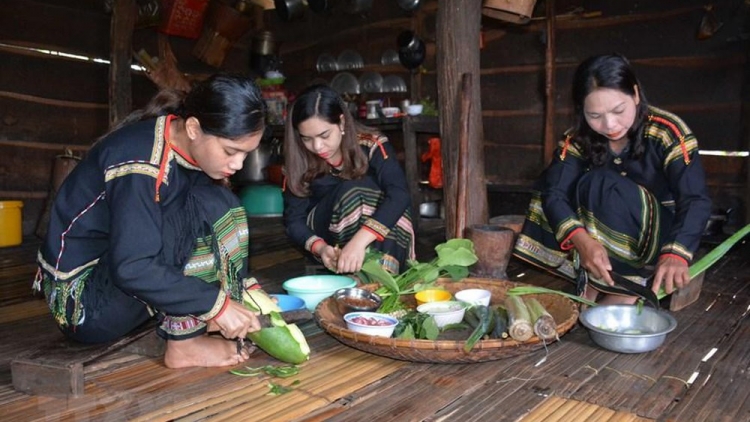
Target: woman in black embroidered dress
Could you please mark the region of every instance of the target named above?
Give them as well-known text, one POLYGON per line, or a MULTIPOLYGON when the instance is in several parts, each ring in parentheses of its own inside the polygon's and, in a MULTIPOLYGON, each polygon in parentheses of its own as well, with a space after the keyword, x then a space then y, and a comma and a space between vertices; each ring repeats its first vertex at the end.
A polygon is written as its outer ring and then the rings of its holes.
POLYGON ((38 256, 39 271, 34 288, 44 291, 51 310, 62 331, 73 340, 90 343, 107 342, 120 338, 157 314, 161 323, 156 332, 168 341, 164 362, 169 367, 234 365, 249 358, 247 350, 239 350, 234 340, 260 328, 256 315, 240 304, 246 281, 248 231, 245 213, 236 196, 219 183, 241 168, 246 155, 258 146, 264 127, 264 106, 259 88, 248 78, 230 75, 216 75, 196 85, 188 94, 168 90, 158 94, 146 109, 132 113, 120 126, 101 138, 62 184, 55 202, 47 236, 38 256), (219 331, 223 336, 207 336, 207 331, 219 331))
POLYGON ((580 293, 584 292, 585 275, 589 275, 585 296, 593 300, 602 292, 601 303, 632 303, 636 298, 613 281, 610 271, 614 271, 656 292, 663 288, 667 294, 689 283, 688 265, 699 245, 701 234, 710 213, 711 202, 708 196, 696 138, 682 120, 673 114, 649 105, 641 85, 627 60, 619 54, 592 56, 580 64, 575 73, 573 84, 573 101, 576 123, 565 135, 538 184, 527 214, 527 219, 514 251, 515 256, 571 279, 578 279, 580 293), (644 277, 650 267, 655 267, 653 278, 644 277))
POLYGON ((339 94, 328 86, 318 85, 310 87, 300 94, 292 106, 287 121, 284 148, 286 179, 284 197, 284 218, 287 234, 298 244, 324 264, 329 269, 338 273, 352 273, 361 270, 367 248, 372 247, 385 253, 381 263, 385 269, 395 274, 404 269, 406 261, 414 258, 414 236, 410 214, 410 196, 405 176, 388 139, 378 132, 355 121, 339 94))

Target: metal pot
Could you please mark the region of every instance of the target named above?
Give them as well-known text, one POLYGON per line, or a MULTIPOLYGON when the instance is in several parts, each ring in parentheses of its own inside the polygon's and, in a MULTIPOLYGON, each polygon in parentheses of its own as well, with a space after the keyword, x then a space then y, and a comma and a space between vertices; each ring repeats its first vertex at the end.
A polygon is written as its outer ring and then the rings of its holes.
POLYGON ((262 55, 276 55, 276 43, 274 35, 271 31, 266 30, 258 33, 252 38, 251 48, 251 52, 255 54, 262 55))
POLYGON ((431 201, 429 202, 425 202, 420 204, 419 209, 419 213, 421 217, 430 218, 438 218, 440 215, 440 204, 436 201, 431 201))
POLYGON ((426 52, 426 48, 423 41, 412 31, 407 30, 400 33, 397 40, 399 60, 403 66, 409 69, 413 69, 419 67, 425 59, 426 52))
POLYGON ((261 142, 259 146, 248 154, 243 163, 243 168, 233 176, 233 181, 237 183, 244 184, 254 182, 261 182, 267 180, 267 173, 265 170, 272 160, 278 153, 277 149, 274 143, 265 142, 261 142))
POLYGON ((729 215, 732 211, 731 208, 725 211, 721 211, 718 213, 712 213, 707 222, 702 234, 705 236, 712 236, 716 235, 723 234, 723 228, 725 224, 728 220, 729 215))
POLYGON ((304 17, 305 7, 303 0, 274 0, 274 3, 277 14, 281 19, 286 21, 290 21, 304 17))

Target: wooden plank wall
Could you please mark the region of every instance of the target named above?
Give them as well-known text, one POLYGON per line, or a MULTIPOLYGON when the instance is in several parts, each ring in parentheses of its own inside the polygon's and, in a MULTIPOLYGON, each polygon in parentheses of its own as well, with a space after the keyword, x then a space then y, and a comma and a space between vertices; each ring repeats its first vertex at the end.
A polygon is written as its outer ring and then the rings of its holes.
MULTIPOLYGON (((554 0, 555 15, 554 48, 555 53, 554 118, 555 141, 571 123, 570 83, 575 67, 581 60, 593 54, 619 52, 627 56, 633 63, 650 103, 681 115, 696 135, 703 150, 748 151, 747 116, 747 93, 742 101, 741 90, 748 91, 748 42, 747 37, 748 7, 739 1, 730 0, 713 2, 716 17, 724 24, 714 36, 704 40, 697 40, 698 27, 705 13, 703 1, 683 0, 668 0, 656 2, 621 1, 617 2, 554 0)), ((538 1, 531 22, 526 25, 516 25, 485 17, 482 22, 486 37, 486 47, 481 51, 483 106, 487 183, 496 190, 512 191, 530 187, 547 162, 544 156, 546 18, 546 1, 538 1)), ((708 184, 716 208, 735 208, 734 217, 741 220, 748 204, 748 158, 703 156, 703 162, 709 177, 708 184)))
MULTIPOLYGON (((570 0, 555 0, 555 97, 554 134, 561 134, 570 122, 569 83, 575 64, 591 54, 619 50, 632 60, 644 84, 650 102, 681 115, 695 132, 703 149, 747 150, 749 141, 747 6, 740 0, 714 1, 715 14, 724 25, 712 38, 700 41, 695 37, 704 12, 704 2, 695 0, 666 0, 654 2, 591 0, 583 4, 570 0)), ((110 18, 100 0, 4 0, 0 22, 0 199, 24 200, 24 234, 33 233, 47 197, 53 158, 68 148, 81 155, 108 127, 108 65, 28 52, 11 47, 19 45, 109 59, 110 18)), ((361 15, 345 14, 343 2, 332 2, 333 10, 321 15, 308 10, 300 21, 284 22, 271 10, 256 12, 251 30, 231 49, 220 69, 203 64, 192 53, 196 40, 170 36, 169 41, 181 71, 194 76, 221 70, 249 72, 249 52, 252 36, 262 29, 272 30, 277 39, 288 90, 294 92, 314 81, 330 82, 336 72, 316 72, 316 59, 323 53, 337 55, 349 47, 362 54, 366 67, 351 72, 358 77, 367 70, 403 76, 409 92, 390 96, 392 104, 406 97, 414 101, 427 96, 436 99, 435 41, 437 0, 424 0, 415 12, 402 11, 395 1, 376 1, 371 12, 361 15), (380 66, 380 58, 384 50, 397 48, 396 40, 401 30, 413 29, 427 44, 427 58, 419 71, 409 71, 401 66, 380 66)), ((517 25, 482 16, 484 47, 480 53, 486 175, 490 193, 511 195, 528 190, 544 165, 546 1, 538 1, 531 24, 517 25)), ((718 208, 734 208, 738 217, 748 208, 748 158, 704 157, 712 196, 718 208)), ((156 87, 140 72, 133 73, 133 107, 143 106, 156 87)), ((157 55, 157 31, 149 27, 137 29, 133 36, 134 51, 143 48, 157 55)))
MULTIPOLYGON (((25 47, 105 60, 110 60, 110 16, 102 0, 3 0, 0 9, 0 136, 0 200, 23 200, 23 230, 25 237, 34 233, 43 212, 49 192, 54 158, 69 149, 77 156, 83 156, 93 141, 108 130, 109 98, 109 66, 105 63, 79 60, 17 48, 25 47)), ((172 36, 168 36, 169 43, 177 59, 179 69, 197 78, 218 70, 199 61, 191 52, 196 40, 172 36)), ((135 51, 143 48, 153 56, 158 56, 158 33, 153 26, 138 25, 133 35, 133 47, 135 51)), ((156 86, 141 72, 132 72, 133 108, 142 107, 156 91, 156 86)), ((237 72, 247 71, 246 44, 239 44, 228 53, 222 69, 237 72)))

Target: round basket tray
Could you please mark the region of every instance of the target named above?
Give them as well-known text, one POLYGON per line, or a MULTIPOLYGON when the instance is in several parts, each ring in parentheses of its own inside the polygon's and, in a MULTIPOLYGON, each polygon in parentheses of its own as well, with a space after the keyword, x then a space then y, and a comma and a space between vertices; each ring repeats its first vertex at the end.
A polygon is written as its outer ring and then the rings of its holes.
MULTIPOLYGON (((466 363, 496 360, 524 354, 544 347, 542 341, 536 336, 525 342, 520 342, 510 339, 492 339, 479 341, 470 353, 463 352, 464 341, 440 340, 436 341, 416 339, 412 340, 371 336, 349 331, 333 299, 329 297, 325 299, 316 307, 315 316, 320 326, 331 335, 344 344, 363 351, 400 360, 433 363, 466 363)), ((556 321, 558 337, 563 335, 575 325, 579 313, 577 307, 573 301, 560 295, 550 294, 534 294, 527 297, 536 297, 556 321)), ((497 279, 467 278, 457 282, 441 279, 436 283, 452 293, 469 288, 481 288, 492 291, 491 305, 502 304, 508 289, 526 284, 497 279)), ((405 298, 407 305, 414 305, 413 294, 405 298)), ((374 290, 378 285, 366 285, 367 290, 374 290)))

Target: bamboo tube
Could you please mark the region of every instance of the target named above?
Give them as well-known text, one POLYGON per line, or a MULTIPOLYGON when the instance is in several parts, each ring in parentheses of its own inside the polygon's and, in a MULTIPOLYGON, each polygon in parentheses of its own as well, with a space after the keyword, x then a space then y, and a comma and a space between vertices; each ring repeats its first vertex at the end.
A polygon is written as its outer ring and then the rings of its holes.
POLYGON ((505 300, 505 307, 508 313, 508 332, 511 338, 521 342, 529 340, 534 334, 529 312, 527 307, 522 298, 518 296, 507 296, 505 300))

